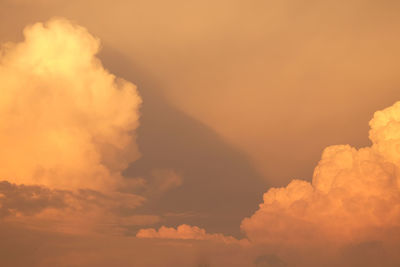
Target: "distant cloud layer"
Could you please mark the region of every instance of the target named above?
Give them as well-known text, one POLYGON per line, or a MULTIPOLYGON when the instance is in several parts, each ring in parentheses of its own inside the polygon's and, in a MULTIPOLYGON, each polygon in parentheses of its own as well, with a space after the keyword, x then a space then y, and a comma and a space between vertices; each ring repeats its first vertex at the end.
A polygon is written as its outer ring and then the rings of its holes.
POLYGON ((210 234, 206 233, 205 229, 202 229, 198 227, 183 224, 177 227, 176 229, 171 227, 171 228, 163 226, 157 230, 149 228, 150 229, 142 229, 137 232, 136 237, 141 238, 149 238, 172 239, 197 240, 208 240, 227 243, 238 243, 243 242, 243 244, 247 244, 247 241, 245 240, 240 241, 230 236, 225 236, 221 234, 210 234))

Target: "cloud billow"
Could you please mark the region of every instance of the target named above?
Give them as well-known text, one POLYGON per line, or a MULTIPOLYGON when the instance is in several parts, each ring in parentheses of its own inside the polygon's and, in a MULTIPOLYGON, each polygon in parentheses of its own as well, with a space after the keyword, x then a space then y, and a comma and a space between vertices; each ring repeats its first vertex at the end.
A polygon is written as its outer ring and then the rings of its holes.
POLYGON ((118 187, 122 179, 120 173, 128 164, 138 158, 139 153, 136 147, 134 131, 138 124, 141 99, 132 83, 116 77, 102 67, 100 60, 96 58, 100 45, 99 41, 83 28, 63 19, 53 19, 44 24, 39 23, 26 27, 24 31, 25 41, 16 44, 10 43, 3 45, 0 54, 0 76, 2 91, 0 102, 0 115, 2 119, 0 123, 0 159, 4 167, 0 171, 0 178, 18 184, 38 184, 55 188, 70 189, 85 188, 97 190, 107 190, 118 187))

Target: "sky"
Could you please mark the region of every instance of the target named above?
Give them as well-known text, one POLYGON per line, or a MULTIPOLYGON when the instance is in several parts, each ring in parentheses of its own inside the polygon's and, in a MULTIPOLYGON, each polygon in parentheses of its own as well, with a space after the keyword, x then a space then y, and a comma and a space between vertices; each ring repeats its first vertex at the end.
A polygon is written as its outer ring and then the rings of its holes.
POLYGON ((220 266, 399 266, 400 239, 400 104, 397 92, 400 84, 397 73, 399 61, 400 2, 389 0, 378 1, 216 0, 195 1, 89 0, 1 0, 0 5, 0 237, 0 266, 220 266))

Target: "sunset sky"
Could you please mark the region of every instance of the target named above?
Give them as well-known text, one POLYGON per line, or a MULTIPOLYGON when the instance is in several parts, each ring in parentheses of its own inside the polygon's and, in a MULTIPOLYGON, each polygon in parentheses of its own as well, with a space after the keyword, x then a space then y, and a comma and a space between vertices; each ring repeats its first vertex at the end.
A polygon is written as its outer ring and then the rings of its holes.
POLYGON ((77 267, 239 267, 400 266, 400 101, 400 2, 392 0, 305 1, 295 0, 112 0, 0 0, 0 266, 77 267))

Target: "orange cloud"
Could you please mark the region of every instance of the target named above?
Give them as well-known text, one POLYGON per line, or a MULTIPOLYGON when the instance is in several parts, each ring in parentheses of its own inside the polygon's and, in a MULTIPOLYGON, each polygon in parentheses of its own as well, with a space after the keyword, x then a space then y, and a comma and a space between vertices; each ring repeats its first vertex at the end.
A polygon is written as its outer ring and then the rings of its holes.
POLYGON ((172 227, 171 228, 162 226, 157 230, 152 228, 144 229, 139 230, 135 237, 142 238, 172 239, 193 240, 208 240, 221 242, 228 243, 240 243, 238 242, 246 243, 246 240, 238 240, 230 236, 225 236, 221 234, 208 234, 204 229, 194 226, 183 224, 177 227, 176 229, 172 227))
MULTIPOLYGON (((123 226, 153 223, 159 219, 155 216, 133 215, 116 216, 111 210, 131 209, 141 204, 143 198, 113 191, 122 183, 121 170, 138 155, 132 133, 138 125, 138 108, 140 100, 132 84, 116 78, 105 70, 95 56, 99 48, 99 42, 84 29, 63 20, 53 20, 45 24, 36 24, 25 30, 25 42, 18 44, 7 44, 0 52, 0 78, 3 90, 0 100, 0 146, 0 159, 4 167, 0 171, 0 177, 17 184, 0 183, 0 217, 12 215, 18 223, 25 222, 59 228, 66 232, 90 228, 95 224, 100 228, 110 225, 116 225, 117 231, 123 226)), ((301 253, 305 247, 323 242, 339 244, 351 251, 362 255, 372 247, 372 251, 386 250, 387 245, 368 240, 399 240, 400 208, 399 153, 400 131, 400 103, 377 113, 371 123, 370 139, 374 142, 371 147, 356 149, 347 145, 327 147, 315 171, 312 183, 299 180, 292 181, 287 187, 270 189, 264 196, 264 201, 254 215, 243 220, 241 228, 246 234, 255 250, 274 247, 279 250, 281 243, 293 249, 280 254, 301 253), (363 245, 352 247, 347 244, 363 245)), ((217 234, 210 234, 197 226, 181 225, 176 228, 142 229, 137 234, 137 238, 173 239, 219 241, 226 243, 248 242, 217 234)), ((171 177, 165 180, 154 174, 157 195, 181 184, 183 180, 173 172, 168 172, 171 177)), ((266 256, 256 257, 256 265, 283 264, 279 257, 266 256)), ((76 258, 87 260, 87 255, 93 255, 92 246, 89 252, 76 258)), ((133 248, 125 255, 130 262, 133 248)), ((173 252, 179 257, 183 254, 181 250, 173 252)), ((109 242, 105 243, 105 253, 109 250, 109 242)), ((297 266, 311 266, 297 261, 297 266)), ((112 262, 118 257, 110 257, 112 262)))
POLYGON ((133 84, 117 77, 106 70, 96 56, 100 48, 100 42, 85 29, 64 19, 53 19, 45 23, 36 23, 25 28, 24 33, 25 40, 20 43, 5 43, 0 50, 0 77, 2 92, 0 99, 0 159, 2 166, 0 173, 0 190, 0 218, 6 221, 25 225, 29 228, 68 233, 114 232, 119 233, 134 225, 148 225, 158 221, 159 216, 137 214, 134 210, 144 202, 145 198, 132 193, 133 189, 142 186, 143 179, 124 179, 121 173, 130 163, 138 158, 139 154, 135 140, 135 131, 139 123, 139 109, 141 100, 133 84))
POLYGON ((140 98, 133 84, 117 77, 105 70, 96 56, 99 50, 100 42, 83 28, 63 19, 53 19, 44 24, 39 23, 26 27, 24 31, 25 40, 21 43, 4 45, 0 52, 0 78, 2 85, 2 94, 0 100, 0 115, 2 119, 0 123, 0 160, 3 166, 0 171, 0 178, 18 184, 39 184, 54 188, 69 189, 86 188, 98 190, 113 190, 123 181, 119 172, 139 156, 136 146, 134 132, 138 125, 140 98))
POLYGON ((24 225, 28 228, 67 233, 79 233, 83 234, 94 233, 112 233, 119 234, 125 232, 126 228, 136 225, 148 225, 159 221, 159 217, 154 215, 141 215, 134 210, 146 200, 142 197, 134 194, 129 194, 117 192, 109 192, 105 193, 89 190, 78 190, 72 191, 52 189, 43 186, 31 185, 17 185, 4 181, 0 183, 0 220, 24 225))
POLYGON ((254 264, 263 264, 267 261, 299 266, 377 266, 381 264, 388 267, 392 263, 399 263, 395 252, 400 240, 400 148, 400 101, 392 106, 376 113, 370 123, 370 138, 373 146, 357 149, 345 144, 327 147, 324 151, 320 161, 315 169, 312 182, 294 180, 285 187, 271 189, 263 195, 264 201, 252 216, 243 220, 241 226, 248 239, 238 240, 218 234, 207 234, 205 230, 194 226, 182 225, 176 229, 163 226, 158 231, 154 229, 141 229, 136 236, 141 238, 209 240, 250 245, 246 253, 254 254, 260 252, 273 256, 255 258, 254 264), (378 260, 377 252, 386 256, 384 260, 378 260), (370 255, 358 256, 366 253, 370 255))
POLYGON ((344 243, 358 241, 387 239, 394 232, 399 232, 400 226, 400 149, 400 101, 392 106, 381 111, 377 111, 370 123, 371 129, 369 134, 373 146, 359 149, 355 149, 348 145, 331 146, 325 149, 321 159, 314 172, 312 183, 294 179, 286 188, 273 188, 264 194, 264 201, 257 212, 249 218, 243 220, 241 227, 251 241, 258 243, 300 243, 305 244, 323 240, 344 243))

